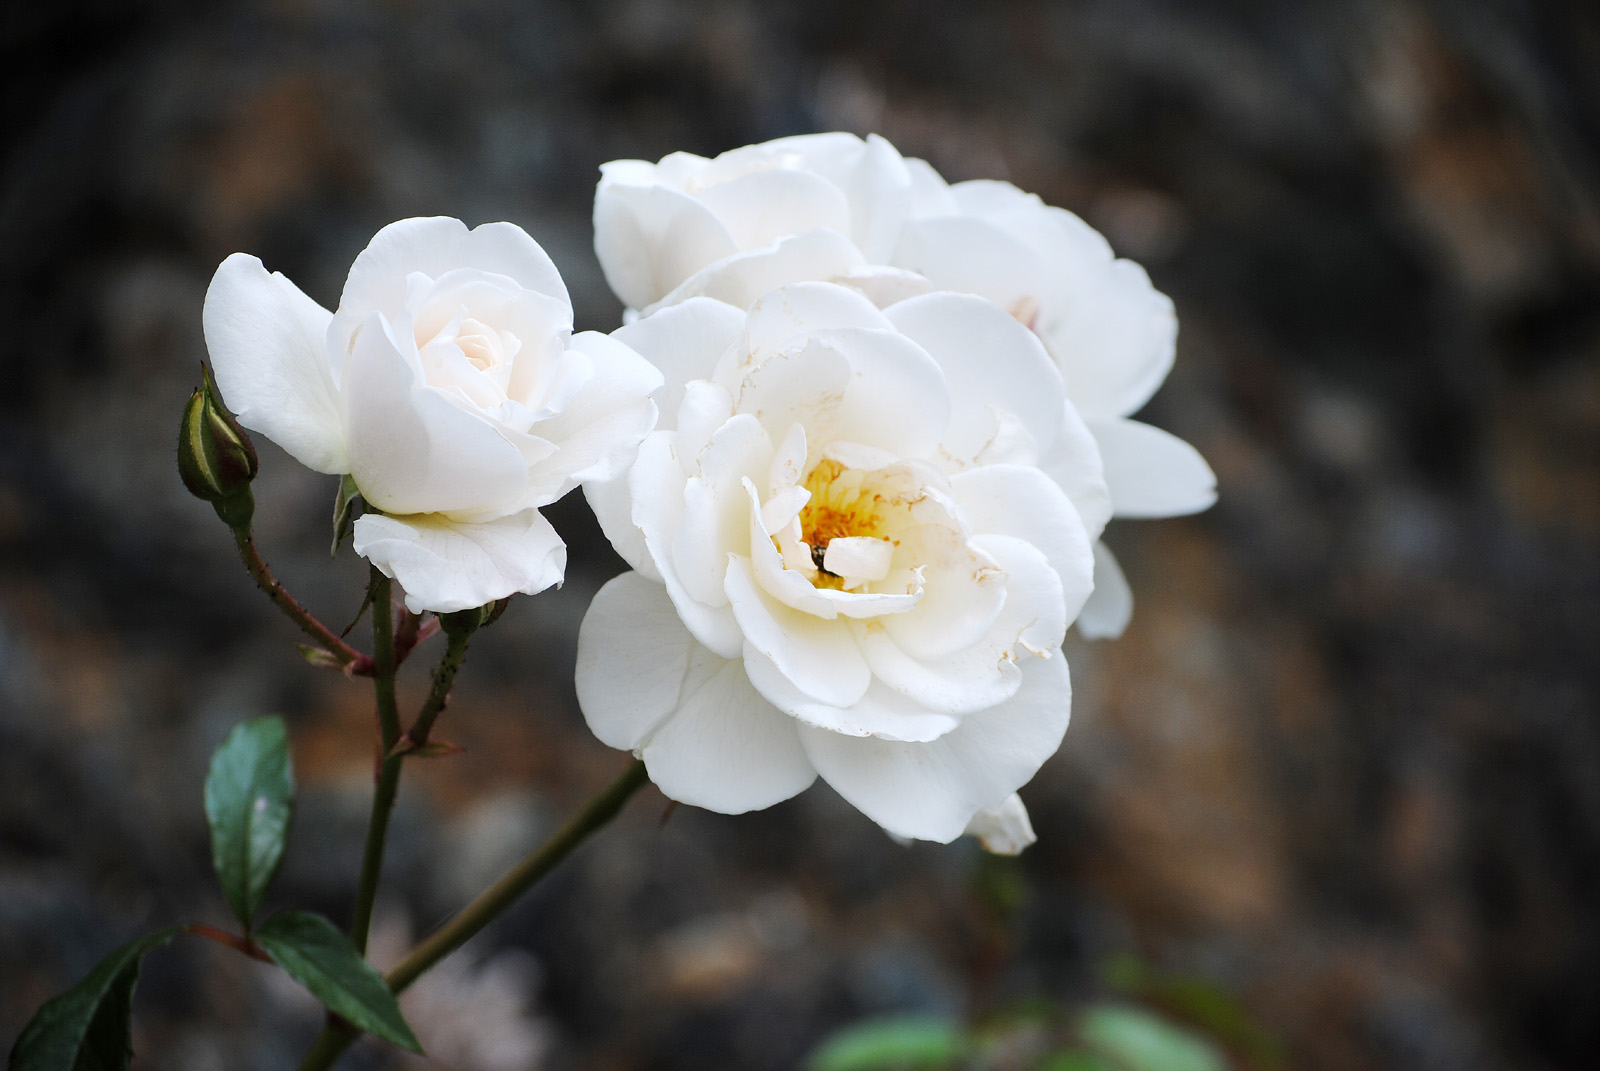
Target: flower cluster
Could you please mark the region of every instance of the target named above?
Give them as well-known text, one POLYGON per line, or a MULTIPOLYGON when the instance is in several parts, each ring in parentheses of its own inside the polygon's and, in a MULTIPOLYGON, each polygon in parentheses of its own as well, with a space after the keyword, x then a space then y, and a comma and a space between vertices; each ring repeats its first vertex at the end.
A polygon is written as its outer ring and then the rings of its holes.
POLYGON ((616 332, 573 334, 568 295, 549 257, 516 226, 412 219, 384 228, 353 264, 338 310, 330 314, 252 257, 235 254, 216 273, 204 319, 218 385, 244 426, 263 432, 313 470, 348 475, 369 509, 355 524, 355 549, 402 586, 411 610, 453 611, 544 588, 561 579, 565 547, 537 510, 580 484, 615 549, 633 567, 599 592, 580 630, 577 690, 586 719, 602 742, 637 753, 668 797, 730 814, 773 805, 821 778, 894 836, 945 841, 970 832, 995 851, 1018 851, 1034 838, 1017 791, 1058 747, 1071 709, 1063 636, 1073 622, 1090 638, 1119 635, 1132 613, 1129 587, 1099 537, 1111 517, 1162 517, 1204 509, 1215 498, 1211 470, 1187 443, 1131 418, 1163 381, 1172 363, 1177 325, 1171 302, 1080 219, 1002 182, 948 183, 882 139, 835 133, 781 139, 707 159, 687 154, 605 164, 594 204, 595 246, 608 281, 629 309, 616 332))

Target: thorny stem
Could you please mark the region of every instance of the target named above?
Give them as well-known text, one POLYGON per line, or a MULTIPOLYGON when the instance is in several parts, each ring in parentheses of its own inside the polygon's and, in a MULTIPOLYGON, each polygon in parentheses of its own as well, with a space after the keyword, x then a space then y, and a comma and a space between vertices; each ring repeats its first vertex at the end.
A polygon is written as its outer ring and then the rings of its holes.
POLYGON ((354 675, 372 675, 374 661, 346 643, 301 605, 274 576, 259 552, 250 525, 232 527, 235 543, 242 562, 255 582, 282 611, 302 628, 305 632, 343 664, 346 670, 354 675))
POLYGON ((395 693, 395 617, 392 599, 392 581, 374 568, 373 623, 373 677, 379 727, 378 764, 374 796, 366 838, 350 933, 351 939, 357 950, 364 955, 380 875, 388 826, 397 793, 403 761, 393 750, 401 735, 400 722, 395 693))
MULTIPOLYGON (((648 779, 644 763, 635 759, 621 775, 588 802, 540 847, 531 853, 413 951, 384 978, 391 990, 398 994, 448 954, 454 951, 496 918, 591 835, 613 819, 625 803, 648 779)), ((326 1071, 360 1033, 348 1025, 328 1022, 301 1063, 298 1071, 326 1071)))
POLYGON ((453 682, 464 660, 471 634, 458 632, 448 635, 446 651, 435 671, 430 692, 413 725, 405 735, 406 751, 422 748, 427 744, 434 722, 447 705, 453 682))

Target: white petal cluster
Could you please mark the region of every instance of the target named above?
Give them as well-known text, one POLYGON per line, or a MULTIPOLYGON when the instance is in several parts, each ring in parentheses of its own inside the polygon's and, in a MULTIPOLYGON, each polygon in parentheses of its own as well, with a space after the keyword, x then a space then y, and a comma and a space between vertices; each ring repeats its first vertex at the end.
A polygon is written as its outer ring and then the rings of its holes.
MULTIPOLYGON (((847 281, 884 306, 930 290, 979 294, 1034 330, 1062 372, 1070 400, 1099 445, 1110 500, 1095 504, 1066 484, 1096 540, 1108 517, 1153 518, 1202 511, 1215 500, 1215 477, 1194 448, 1162 430, 1128 418, 1145 404, 1172 368, 1177 326, 1172 305, 1137 264, 1115 258, 1106 240, 1079 218, 1005 182, 973 181, 949 185, 923 160, 903 158, 882 138, 833 133, 787 138, 731 151, 711 161, 679 152, 658 162, 620 161, 605 165, 595 204, 596 249, 608 279, 627 305, 646 314, 699 294, 743 304, 776 285, 804 280, 847 281)), ((1077 625, 1090 638, 1120 635, 1132 611, 1132 597, 1111 552, 1097 542, 1096 588, 1077 625)))
POLYGON ((514 224, 493 223, 470 230, 454 218, 405 219, 382 229, 352 264, 337 312, 327 311, 253 256, 233 254, 219 267, 205 299, 203 325, 218 385, 243 426, 261 432, 316 472, 352 475, 370 510, 355 523, 354 548, 402 586, 410 610, 446 612, 480 606, 516 592, 538 592, 562 579, 566 546, 538 511, 584 481, 610 479, 625 471, 657 415, 650 393, 663 381, 660 372, 617 339, 591 331, 573 335, 571 304, 561 276, 540 246, 514 224))
POLYGON ((1045 457, 1077 470, 1081 486, 1099 482, 1099 454, 1068 406, 1061 375, 1035 335, 992 303, 970 295, 934 291, 880 309, 858 289, 827 281, 779 286, 745 307, 701 295, 661 309, 615 334, 664 370, 662 426, 646 439, 628 479, 585 489, 608 535, 634 569, 601 589, 580 633, 577 687, 590 726, 603 741, 641 754, 655 783, 670 797, 730 814, 768 806, 801 791, 818 776, 894 835, 948 842, 969 828, 1014 850, 1032 838, 1015 792, 1059 746, 1071 705, 1061 639, 1091 591, 1091 540, 1072 498, 1038 464, 1045 457), (628 669, 618 672, 617 651, 629 652, 628 669))

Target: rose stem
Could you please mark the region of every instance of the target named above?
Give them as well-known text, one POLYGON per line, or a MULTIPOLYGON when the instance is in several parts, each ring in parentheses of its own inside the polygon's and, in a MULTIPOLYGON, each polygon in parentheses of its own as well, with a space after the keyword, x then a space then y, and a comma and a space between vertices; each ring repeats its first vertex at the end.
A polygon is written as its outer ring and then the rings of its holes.
POLYGON ((302 606, 288 592, 272 573, 259 552, 250 525, 241 525, 231 529, 242 562, 255 582, 282 611, 345 666, 348 672, 358 675, 367 675, 373 672, 372 660, 346 643, 302 606))
MULTIPOLYGON (((648 779, 644 763, 635 759, 622 774, 589 801, 540 847, 532 852, 414 950, 384 978, 397 995, 438 962, 483 929, 591 835, 611 821, 625 803, 648 779)), ((299 1071, 325 1071, 356 1038, 359 1032, 346 1025, 326 1024, 300 1065, 299 1071)))
POLYGON ((351 939, 357 950, 364 955, 379 880, 388 826, 398 788, 403 762, 402 756, 393 753, 401 732, 395 693, 394 607, 392 603, 392 581, 374 568, 372 605, 374 664, 373 676, 380 735, 375 793, 370 815, 350 932, 351 939))
POLYGON ((471 634, 467 632, 456 632, 447 636, 447 648, 434 673, 430 692, 413 725, 405 734, 408 751, 420 748, 427 744, 434 722, 447 704, 453 682, 464 660, 471 634))

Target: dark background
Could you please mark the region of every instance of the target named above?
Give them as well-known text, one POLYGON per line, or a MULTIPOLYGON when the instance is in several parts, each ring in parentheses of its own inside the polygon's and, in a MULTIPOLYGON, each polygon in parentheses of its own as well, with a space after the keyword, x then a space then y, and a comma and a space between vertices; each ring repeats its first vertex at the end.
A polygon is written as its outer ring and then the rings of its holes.
MULTIPOLYGON (((0 19, 0 883, 0 1044, 115 943, 181 919, 226 920, 209 873, 199 794, 208 754, 236 720, 272 711, 289 717, 302 791, 294 842, 273 900, 346 917, 370 781, 370 690, 298 662, 294 631, 249 584, 209 508, 185 496, 171 464, 176 421, 203 355, 199 307, 212 269, 233 250, 252 251, 331 308, 351 258, 384 222, 422 213, 521 223, 566 273, 582 327, 610 330, 620 314, 589 249, 592 187, 602 160, 721 150, 798 131, 875 130, 956 178, 1005 177, 1085 216, 1176 299, 1182 329, 1176 370, 1145 415, 1197 444, 1219 474, 1221 502, 1200 518, 1111 525, 1139 605, 1118 643, 1068 643, 1078 694, 1066 745, 1024 792, 1038 831, 1014 914, 984 907, 988 868, 972 845, 898 847, 823 787, 753 817, 666 810, 654 789, 407 1008, 443 1065, 461 1068, 789 1068, 829 1029, 866 1014, 906 1009, 968 1015, 1027 999, 1070 1005, 1096 993, 1106 957, 1127 953, 1234 993, 1297 1069, 1557 1069, 1596 1067, 1600 1020, 1600 14, 1592 3, 1398 0, 1069 3, 400 0, 7 2, 0 19)), ((551 511, 573 548, 566 588, 517 603, 478 643, 440 731, 469 753, 408 769, 381 916, 386 956, 441 919, 624 764, 585 731, 570 688, 575 627, 594 589, 618 567, 576 495, 551 511)), ((318 1017, 267 969, 193 940, 150 957, 136 1010, 139 1067, 191 1070, 292 1067, 318 1017)), ((354 613, 364 570, 325 551, 332 486, 263 442, 258 535, 281 576, 330 622, 354 613)), ((431 647, 409 667, 404 693, 414 704, 431 647)))

